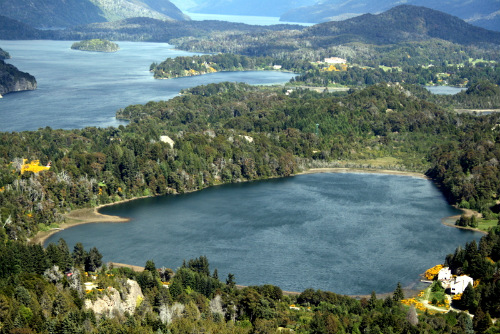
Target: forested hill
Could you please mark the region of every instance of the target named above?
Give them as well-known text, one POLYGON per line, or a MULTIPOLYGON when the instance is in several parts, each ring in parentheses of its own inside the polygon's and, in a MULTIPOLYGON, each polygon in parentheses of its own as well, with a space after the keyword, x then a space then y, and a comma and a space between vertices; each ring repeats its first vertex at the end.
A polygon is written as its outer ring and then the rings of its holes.
POLYGON ((62 27, 79 24, 86 24, 92 22, 101 22, 106 20, 101 16, 102 12, 96 5, 89 1, 69 0, 65 1, 61 0, 42 1, 24 0, 18 0, 14 1, 6 0, 0 0, 1 15, 8 17, 32 26, 41 27, 62 27))
POLYGON ((48 0, 41 1, 25 0, 18 0, 14 1, 6 0, 0 0, 1 15, 19 21, 34 27, 42 27, 46 28, 55 27, 67 27, 92 23, 110 21, 133 17, 151 17, 164 20, 185 20, 189 18, 182 13, 178 8, 167 0, 148 0, 143 2, 134 0, 48 0))
POLYGON ((44 36, 43 32, 36 29, 28 25, 7 17, 0 15, 0 33, 1 39, 9 40, 22 39, 40 39, 44 36))
POLYGON ((408 5, 400 5, 378 15, 368 14, 342 21, 335 21, 319 24, 309 28, 304 31, 303 37, 314 37, 325 42, 359 42, 378 44, 393 44, 401 42, 427 40, 433 38, 437 38, 460 44, 470 44, 489 43, 500 44, 500 33, 473 26, 458 18, 445 13, 427 8, 408 5))
POLYGON ((150 18, 139 17, 137 18, 131 18, 113 22, 96 23, 85 26, 75 27, 61 31, 55 31, 52 35, 52 39, 83 39, 102 38, 112 40, 127 40, 142 41, 169 42, 173 39, 182 37, 191 38, 207 37, 212 33, 217 33, 224 32, 238 34, 262 33, 287 30, 300 30, 306 27, 298 25, 284 25, 284 24, 269 26, 248 25, 246 24, 212 20, 202 21, 183 21, 167 22, 150 18))
MULTIPOLYGON (((317 1, 315 5, 299 8, 292 9, 280 16, 280 20, 284 21, 317 23, 338 20, 342 18, 352 17, 368 13, 376 14, 385 11, 402 3, 402 1, 392 0, 366 1, 358 0, 345 1, 335 0, 326 0, 321 2, 317 1)), ((472 0, 468 1, 458 0, 437 1, 429 0, 408 0, 403 2, 409 5, 422 6, 441 11, 458 17, 477 26, 498 31, 500 30, 500 6, 498 1, 486 0, 472 0)))

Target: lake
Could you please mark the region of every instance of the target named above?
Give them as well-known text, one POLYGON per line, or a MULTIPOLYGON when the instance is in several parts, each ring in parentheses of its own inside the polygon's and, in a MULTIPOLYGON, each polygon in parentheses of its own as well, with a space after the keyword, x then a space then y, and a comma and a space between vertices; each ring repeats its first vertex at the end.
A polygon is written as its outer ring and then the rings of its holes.
POLYGON ((118 42, 120 49, 117 53, 86 52, 69 49, 73 41, 54 41, 38 40, 36 41, 0 41, 0 47, 9 52, 12 58, 6 61, 36 77, 38 85, 37 90, 6 94, 0 101, 0 131, 14 131, 35 130, 42 127, 69 129, 91 126, 101 127, 116 126, 127 123, 115 118, 116 110, 132 104, 142 104, 152 101, 166 100, 177 96, 180 90, 204 84, 227 81, 244 82, 251 84, 275 84, 288 82, 295 74, 272 71, 223 72, 199 76, 157 81, 149 71, 151 63, 160 62, 169 57, 186 56, 196 54, 173 49, 174 46, 164 43, 148 43, 118 42))
POLYGON ((425 86, 425 88, 431 92, 431 93, 439 95, 454 95, 461 92, 462 91, 466 90, 467 88, 448 86, 425 86))
POLYGON ((377 174, 312 174, 271 180, 214 187, 197 192, 183 195, 147 198, 103 208, 101 213, 130 217, 129 223, 107 223, 80 225, 55 234, 47 242, 55 242, 63 237, 71 248, 77 242, 82 242, 87 250, 95 245, 104 255, 104 260, 143 266, 148 259, 153 259, 158 267, 178 268, 184 260, 207 255, 212 269, 217 268, 222 281, 230 273, 235 274, 237 284, 248 285, 274 284, 287 291, 302 291, 309 287, 351 295, 389 292, 394 290, 399 281, 404 286, 412 285, 426 269, 443 262, 447 254, 454 252, 456 247, 474 239, 479 240, 481 234, 442 225, 441 218, 460 213, 448 204, 433 183, 423 178, 377 174))
POLYGON ((242 23, 252 25, 261 25, 265 26, 267 25, 288 24, 308 26, 315 25, 312 23, 306 23, 292 22, 280 21, 280 17, 262 16, 238 15, 212 14, 198 13, 185 12, 184 13, 189 16, 193 20, 199 21, 208 20, 214 20, 230 22, 242 23))

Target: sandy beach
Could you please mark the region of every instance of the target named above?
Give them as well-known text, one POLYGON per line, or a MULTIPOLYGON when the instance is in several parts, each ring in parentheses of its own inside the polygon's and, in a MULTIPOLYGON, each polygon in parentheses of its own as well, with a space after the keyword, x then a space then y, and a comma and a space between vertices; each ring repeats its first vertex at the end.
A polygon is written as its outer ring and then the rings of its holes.
POLYGON ((35 244, 44 244, 47 239, 54 234, 60 231, 74 226, 91 223, 107 222, 118 223, 122 223, 127 222, 131 219, 117 216, 104 215, 98 212, 99 209, 103 207, 116 204, 130 201, 132 199, 128 199, 123 201, 102 205, 92 208, 86 208, 73 210, 63 216, 67 219, 65 223, 61 224, 59 228, 46 231, 42 231, 38 232, 36 236, 29 240, 30 243, 35 244))
POLYGON ((430 179, 427 176, 421 173, 413 172, 400 171, 379 169, 373 168, 352 168, 337 167, 333 168, 313 168, 294 175, 299 175, 319 173, 374 173, 385 174, 406 176, 417 177, 426 179, 430 179))

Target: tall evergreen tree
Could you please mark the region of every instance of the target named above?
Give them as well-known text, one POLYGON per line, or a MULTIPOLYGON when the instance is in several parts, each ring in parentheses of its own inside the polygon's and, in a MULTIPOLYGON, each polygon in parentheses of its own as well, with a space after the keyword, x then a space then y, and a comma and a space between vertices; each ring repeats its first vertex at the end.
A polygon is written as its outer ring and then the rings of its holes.
POLYGON ((397 286, 394 292, 393 293, 393 300, 396 302, 398 302, 404 299, 404 293, 402 288, 400 282, 398 282, 397 286))

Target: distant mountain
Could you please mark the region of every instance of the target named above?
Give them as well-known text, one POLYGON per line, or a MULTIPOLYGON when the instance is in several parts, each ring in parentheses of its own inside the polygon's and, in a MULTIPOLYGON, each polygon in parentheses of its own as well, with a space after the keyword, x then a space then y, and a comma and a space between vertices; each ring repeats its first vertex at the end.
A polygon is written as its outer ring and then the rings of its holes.
POLYGON ((1 15, 5 16, 35 27, 63 27, 94 22, 101 22, 105 21, 101 10, 94 4, 88 0, 18 0, 14 1, 10 0, 0 0, 1 15))
POLYGON ((317 0, 275 0, 271 1, 267 0, 193 0, 197 4, 189 8, 189 11, 195 13, 216 14, 239 15, 262 16, 279 16, 291 9, 303 6, 309 6, 314 4, 317 0))
POLYGON ((472 24, 488 29, 500 31, 500 0, 444 0, 440 1, 430 0, 379 0, 375 1, 353 0, 326 0, 322 1, 318 1, 315 5, 292 9, 280 16, 280 20, 285 21, 318 23, 348 18, 367 13, 380 13, 403 3, 409 5, 422 6, 441 11, 457 16, 472 24))
POLYGON ((142 2, 149 6, 152 9, 158 12, 168 16, 173 19, 181 21, 184 20, 189 20, 188 16, 182 13, 182 12, 175 4, 170 1, 166 0, 143 0, 142 2))
POLYGON ((167 0, 144 0, 143 2, 136 0, 18 0, 14 1, 10 0, 0 0, 1 15, 16 20, 34 27, 44 28, 67 27, 92 23, 110 21, 133 17, 150 17, 165 20, 185 20, 189 18, 182 13, 177 7, 167 0))
POLYGON ((474 44, 489 43, 500 44, 500 32, 495 32, 471 25, 456 17, 439 11, 423 7, 407 5, 400 5, 378 15, 366 14, 342 21, 333 21, 315 25, 304 30, 304 36, 313 36, 327 44, 331 43, 336 44, 350 42, 362 42, 372 44, 392 44, 410 41, 422 41, 437 38, 460 44, 474 44))
MULTIPOLYGON (((163 20, 188 20, 189 18, 182 13, 177 7, 167 0, 146 0, 142 1, 134 0, 86 0, 95 4, 102 12, 102 14, 107 21, 113 21, 135 17, 148 17, 163 20)), ((96 22, 103 22, 101 21, 93 21, 96 22)))
POLYGON ((3 39, 13 40, 18 39, 39 39, 43 37, 43 32, 33 28, 30 26, 13 19, 0 15, 0 38, 3 39))

